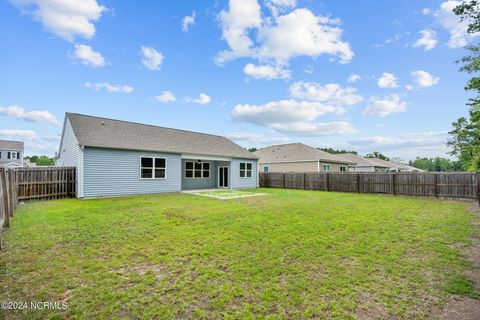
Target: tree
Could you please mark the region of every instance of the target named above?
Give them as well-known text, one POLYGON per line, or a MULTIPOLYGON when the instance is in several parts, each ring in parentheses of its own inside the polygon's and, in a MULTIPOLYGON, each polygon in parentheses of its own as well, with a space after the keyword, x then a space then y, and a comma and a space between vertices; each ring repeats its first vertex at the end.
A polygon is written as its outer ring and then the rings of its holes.
POLYGON ((460 168, 457 161, 453 161, 449 159, 440 157, 430 158, 422 158, 418 157, 414 160, 409 162, 409 165, 413 166, 420 169, 427 171, 435 171, 439 172, 448 171, 456 171, 460 170, 460 168))
POLYGON ((338 150, 333 148, 327 147, 329 148, 318 148, 318 150, 324 151, 331 154, 336 154, 349 153, 358 154, 358 152, 356 151, 342 150, 338 150))
MULTIPOLYGON (((476 92, 477 96, 469 100, 468 105, 470 106, 469 117, 461 117, 452 123, 453 129, 449 133, 452 138, 447 144, 451 149, 450 153, 458 158, 460 165, 463 170, 480 170, 480 76, 477 75, 480 71, 480 47, 477 45, 471 45, 465 48, 471 53, 456 62, 462 64, 460 71, 469 73, 473 75, 465 87, 466 90, 472 90, 476 92)), ((468 21, 468 33, 475 33, 480 31, 480 2, 476 0, 465 1, 454 9, 454 13, 458 15, 462 21, 468 21)))
POLYGON ((32 156, 28 156, 24 158, 30 160, 30 162, 35 163, 39 166, 53 166, 54 164, 54 159, 44 155, 39 156, 36 155, 32 156))
POLYGON ((254 152, 258 150, 257 148, 253 147, 249 148, 248 147, 248 151, 253 153, 254 152))
POLYGON ((365 158, 377 158, 388 161, 389 159, 389 157, 377 151, 372 152, 374 153, 370 153, 365 156, 365 158))

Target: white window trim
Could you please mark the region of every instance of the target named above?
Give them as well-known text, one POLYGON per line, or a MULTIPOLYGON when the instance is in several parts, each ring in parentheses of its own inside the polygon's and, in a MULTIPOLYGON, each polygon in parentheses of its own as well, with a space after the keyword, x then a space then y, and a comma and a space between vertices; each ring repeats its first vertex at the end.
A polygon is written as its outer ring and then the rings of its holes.
POLYGON ((326 172, 331 172, 331 165, 329 164, 323 164, 323 171, 326 172), (325 169, 328 168, 328 170, 325 169))
POLYGON ((243 162, 243 161, 239 163, 239 175, 240 179, 253 179, 254 177, 254 169, 253 162, 243 162), (242 163, 246 164, 245 165, 245 177, 243 177, 241 176, 241 172, 242 170, 240 168, 242 163), (247 164, 251 164, 252 169, 251 170, 247 170, 247 164), (247 175, 247 171, 251 171, 251 175, 249 178, 247 175))
POLYGON ((263 165, 263 172, 265 173, 269 173, 269 165, 263 165), (266 169, 268 170, 265 170, 266 169))
POLYGON ((340 168, 340 172, 349 172, 348 171, 348 167, 343 165, 341 165, 340 168), (344 168, 344 170, 342 171, 342 168, 344 168))
POLYGON ((195 163, 199 163, 196 161, 185 161, 184 178, 187 179, 211 179, 212 177, 212 163, 208 161, 202 161, 201 164, 202 168, 200 169, 201 173, 201 177, 195 177, 195 171, 197 171, 195 168, 195 163), (204 173, 203 165, 204 163, 208 163, 209 165, 209 170, 208 168, 209 173, 209 177, 203 177, 203 171, 204 173), (193 169, 187 169, 186 164, 189 163, 193 163, 193 169), (192 172, 192 177, 187 177, 186 174, 187 170, 191 170, 192 172))
POLYGON ((140 156, 139 161, 139 174, 140 180, 166 180, 167 178, 167 158, 165 157, 145 156, 140 156), (153 168, 152 166, 153 173, 152 171, 153 177, 151 178, 142 178, 142 164, 141 162, 142 158, 152 158, 153 160, 153 168), (165 161, 165 177, 163 178, 156 178, 155 175, 155 168, 156 170, 155 163, 155 159, 164 159, 165 161))

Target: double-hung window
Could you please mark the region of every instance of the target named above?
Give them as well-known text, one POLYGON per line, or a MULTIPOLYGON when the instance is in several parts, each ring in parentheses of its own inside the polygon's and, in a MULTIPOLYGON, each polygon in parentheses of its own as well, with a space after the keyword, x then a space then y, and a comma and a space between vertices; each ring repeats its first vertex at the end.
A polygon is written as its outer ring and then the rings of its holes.
POLYGON ((252 178, 253 174, 252 175, 253 166, 251 162, 241 162, 240 165, 240 178, 252 178))
POLYGON ((331 167, 330 164, 324 164, 323 166, 323 170, 326 172, 330 172, 331 171, 331 167))
POLYGON ((198 162, 189 161, 185 162, 185 177, 188 178, 210 178, 210 163, 208 162, 198 162))
POLYGON ((141 179, 166 179, 166 158, 145 157, 141 157, 141 179))
POLYGON ((340 166, 340 171, 342 172, 346 172, 347 171, 347 167, 345 166, 340 166))

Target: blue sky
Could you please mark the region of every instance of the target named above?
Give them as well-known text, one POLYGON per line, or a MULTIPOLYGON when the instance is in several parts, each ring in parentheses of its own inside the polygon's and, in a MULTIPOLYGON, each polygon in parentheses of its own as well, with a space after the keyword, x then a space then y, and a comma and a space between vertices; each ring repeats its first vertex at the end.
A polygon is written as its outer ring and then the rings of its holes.
POLYGON ((419 156, 446 156, 445 143, 453 120, 467 114, 466 100, 472 95, 462 89, 468 76, 458 72, 459 66, 453 63, 466 53, 462 47, 476 40, 451 12, 457 1, 308 1, 296 0, 176 1, 123 1, 14 0, 0 2, 0 138, 26 140, 26 154, 55 154, 65 112, 74 112, 224 135, 247 147, 293 142, 302 142, 315 146, 353 149, 364 153, 376 150, 406 160, 419 156))

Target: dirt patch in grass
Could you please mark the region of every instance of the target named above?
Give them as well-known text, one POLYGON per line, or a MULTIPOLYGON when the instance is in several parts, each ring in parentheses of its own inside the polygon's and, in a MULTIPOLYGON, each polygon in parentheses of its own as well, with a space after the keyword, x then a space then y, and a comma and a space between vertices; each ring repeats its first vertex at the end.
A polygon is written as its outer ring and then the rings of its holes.
POLYGON ((123 267, 112 271, 117 274, 124 275, 125 275, 127 278, 129 274, 137 274, 141 276, 145 275, 148 272, 152 272, 155 274, 155 278, 158 279, 162 278, 167 275, 167 268, 162 265, 158 264, 154 264, 147 263, 135 266, 123 267))
POLYGON ((477 218, 474 223, 475 229, 471 245, 460 248, 461 252, 465 255, 466 259, 472 263, 474 266, 463 275, 454 277, 448 284, 447 290, 451 290, 455 295, 450 298, 443 309, 434 313, 435 318, 451 320, 474 320, 479 319, 480 311, 480 208, 476 205, 472 205, 472 210, 475 214, 477 218))

